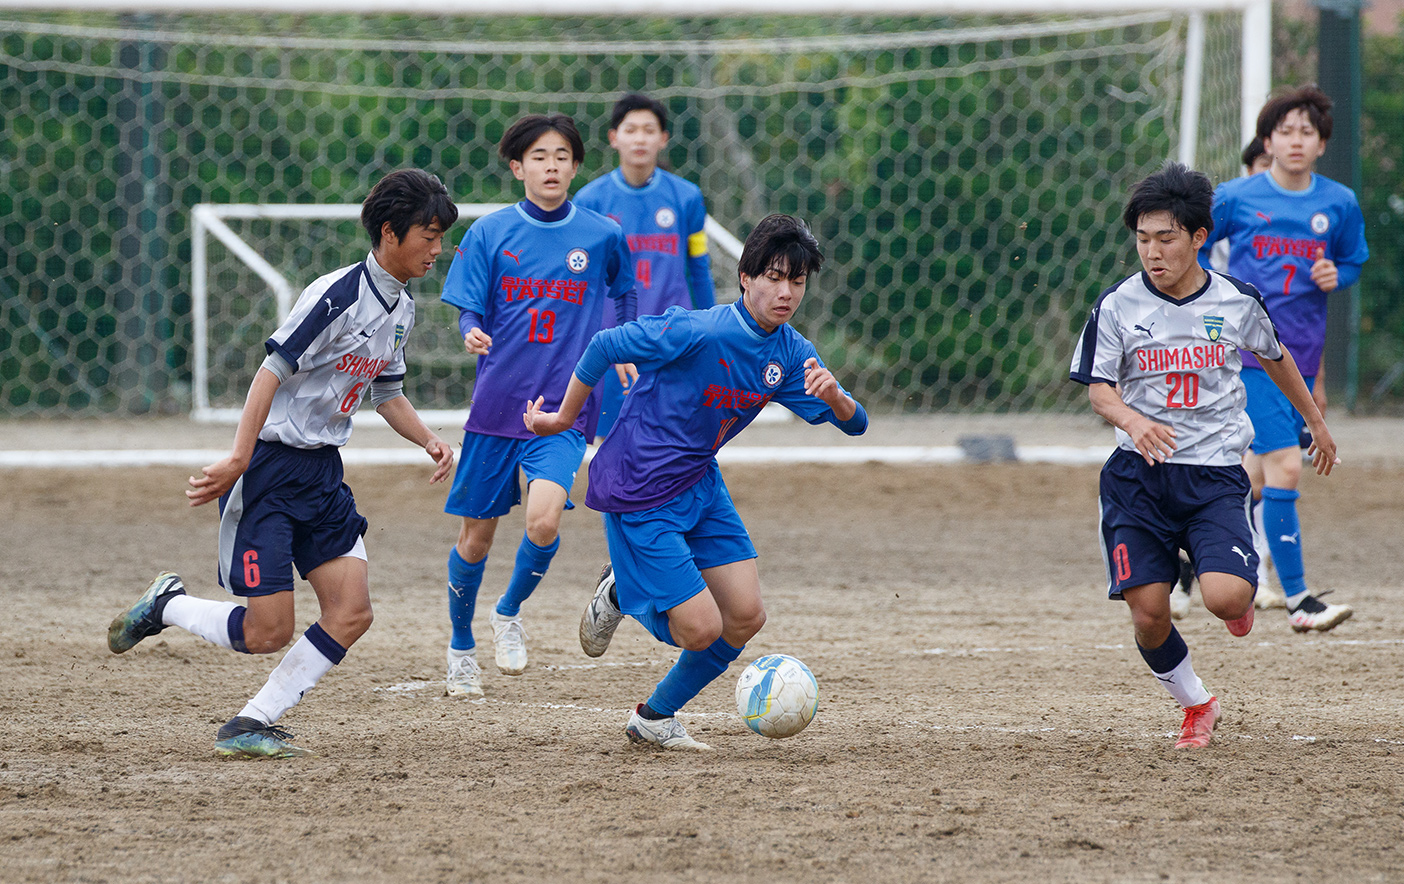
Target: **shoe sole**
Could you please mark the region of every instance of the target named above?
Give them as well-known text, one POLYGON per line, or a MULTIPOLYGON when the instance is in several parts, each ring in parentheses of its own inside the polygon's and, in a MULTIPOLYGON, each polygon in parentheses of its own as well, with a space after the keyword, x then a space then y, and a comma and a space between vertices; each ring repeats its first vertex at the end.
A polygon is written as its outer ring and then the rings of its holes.
POLYGON ((230 758, 251 760, 272 759, 281 759, 303 757, 310 757, 315 754, 310 750, 295 746, 287 746, 277 750, 269 752, 252 750, 247 748, 222 746, 216 743, 216 751, 219 756, 230 758))
POLYGON ((711 752, 715 750, 707 744, 694 740, 692 744, 667 747, 639 733, 632 725, 626 728, 626 736, 632 744, 657 751, 684 751, 711 752))
MULTIPOLYGON (((593 596, 591 601, 582 615, 579 626, 578 635, 582 650, 588 657, 597 658, 605 654, 612 641, 613 634, 622 620, 622 616, 613 626, 602 632, 598 632, 591 627, 591 611, 596 603, 593 596)), ((604 580, 607 574, 612 573, 612 566, 607 564, 600 578, 600 583, 604 580)))
POLYGON ((116 654, 124 653, 146 638, 158 633, 161 629, 143 635, 132 637, 131 630, 142 617, 134 614, 138 609, 149 612, 161 590, 168 582, 168 578, 180 579, 174 572, 162 572, 152 582, 135 603, 111 622, 108 632, 108 644, 110 651, 116 654))
POLYGON ((483 698, 485 695, 481 687, 475 691, 470 688, 455 689, 451 686, 446 685, 446 696, 456 698, 460 697, 471 698, 483 698))

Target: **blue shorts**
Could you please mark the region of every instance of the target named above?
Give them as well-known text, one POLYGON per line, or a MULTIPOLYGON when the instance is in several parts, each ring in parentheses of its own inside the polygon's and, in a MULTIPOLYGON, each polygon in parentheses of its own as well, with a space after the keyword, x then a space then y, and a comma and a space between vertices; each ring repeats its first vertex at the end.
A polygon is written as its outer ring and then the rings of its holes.
POLYGON ((700 481, 665 503, 647 510, 625 513, 604 513, 605 530, 621 610, 636 619, 659 640, 675 646, 665 612, 706 590, 701 570, 756 558, 756 551, 730 497, 715 461, 700 481))
MULTIPOLYGON (((537 479, 550 480, 570 492, 586 448, 585 437, 577 430, 568 430, 560 434, 524 439, 515 439, 465 431, 461 454, 445 506, 446 513, 473 519, 489 519, 503 516, 522 501, 518 469, 525 473, 528 484, 537 479)), ((566 509, 574 508, 568 499, 566 509)))
POLYGON ((301 449, 259 440, 247 469, 230 491, 220 498, 219 582, 237 597, 261 596, 294 590, 293 564, 303 578, 323 563, 350 553, 369 525, 357 511, 353 495, 343 481, 343 469, 337 446, 301 449))
MULTIPOLYGON (((1299 447, 1302 432, 1305 428, 1305 420, 1264 370, 1257 368, 1243 368, 1240 374, 1247 394, 1246 409, 1254 428, 1254 438, 1251 444, 1252 453, 1259 455, 1282 449, 1299 447)), ((1315 377, 1305 378, 1308 390, 1314 389, 1315 377)))
POLYGON ((1198 573, 1221 572, 1240 576, 1256 587, 1258 559, 1254 549, 1250 514, 1251 484, 1242 466, 1212 466, 1169 463, 1149 466, 1140 455, 1118 448, 1104 466, 1100 481, 1100 527, 1103 557, 1109 575, 1108 596, 1120 600, 1124 589, 1155 583, 1173 583, 1179 576, 1179 548, 1190 551, 1198 573))

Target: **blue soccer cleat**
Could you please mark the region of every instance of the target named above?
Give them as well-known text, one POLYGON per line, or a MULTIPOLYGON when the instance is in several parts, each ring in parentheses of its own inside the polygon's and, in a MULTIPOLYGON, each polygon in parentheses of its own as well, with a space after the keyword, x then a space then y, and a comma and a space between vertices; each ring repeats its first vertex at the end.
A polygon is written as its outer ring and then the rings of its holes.
POLYGON ((185 594, 185 589, 179 577, 174 572, 163 572, 156 577, 137 601, 128 609, 111 622, 108 633, 108 644, 111 652, 119 654, 130 649, 147 637, 157 634, 165 628, 161 616, 166 604, 172 597, 185 594))
POLYGON ((219 755, 244 758, 286 758, 310 756, 314 754, 310 750, 291 744, 292 734, 284 729, 248 717, 236 716, 219 729, 215 746, 219 755))

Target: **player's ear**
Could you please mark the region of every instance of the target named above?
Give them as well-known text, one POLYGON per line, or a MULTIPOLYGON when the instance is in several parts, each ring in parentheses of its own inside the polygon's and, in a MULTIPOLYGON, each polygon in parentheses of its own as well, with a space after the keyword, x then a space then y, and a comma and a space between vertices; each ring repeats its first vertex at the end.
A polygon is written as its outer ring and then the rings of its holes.
POLYGON ((1192 234, 1191 241, 1193 248, 1197 250, 1205 244, 1210 231, 1206 228, 1201 227, 1192 234))
POLYGON ((520 160, 509 160, 509 167, 513 174, 516 180, 524 180, 524 167, 520 160))
POLYGON ((381 243, 393 246, 398 245, 400 239, 395 235, 391 222, 387 221, 382 223, 381 234, 381 243))

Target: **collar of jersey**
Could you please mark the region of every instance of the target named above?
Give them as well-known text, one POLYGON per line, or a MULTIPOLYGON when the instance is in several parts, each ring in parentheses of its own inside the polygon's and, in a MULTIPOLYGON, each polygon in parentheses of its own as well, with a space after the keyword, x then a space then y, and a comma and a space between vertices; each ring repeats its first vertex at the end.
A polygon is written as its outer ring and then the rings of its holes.
POLYGON ((372 251, 367 257, 365 262, 367 283, 388 314, 392 311, 398 302, 399 294, 396 294, 393 300, 388 300, 381 292, 380 287, 384 286, 388 291, 398 291, 408 296, 408 289, 380 266, 372 251), (392 289, 391 283, 395 284, 392 289))
MULTIPOLYGON (((526 208, 528 201, 524 200, 514 205, 519 216, 533 226, 550 229, 566 224, 574 218, 576 212, 574 203, 568 200, 563 206, 566 210, 565 214, 553 220, 543 220, 534 216, 531 210, 526 208)), ((546 213, 540 207, 531 204, 533 209, 537 212, 546 213)), ((549 213, 553 215, 561 210, 559 208, 549 213)))
POLYGON ((621 168, 616 168, 610 174, 610 179, 621 189, 627 193, 636 194, 646 193, 656 188, 661 180, 661 169, 656 169, 647 182, 638 188, 630 184, 624 176, 621 168))
POLYGON ((1276 193, 1289 198, 1300 198, 1312 195, 1317 188, 1320 176, 1315 171, 1311 174, 1309 186, 1303 190, 1290 190, 1279 184, 1269 171, 1264 173, 1269 187, 1276 193))
POLYGON ((1213 271, 1205 269, 1206 279, 1202 286, 1192 294, 1182 299, 1177 299, 1164 293, 1155 286, 1147 273, 1143 270, 1141 274, 1143 285, 1158 298, 1172 304, 1181 305, 1191 303, 1203 295, 1209 288, 1213 280, 1213 271))
POLYGON ((766 333, 743 306, 741 298, 731 304, 733 312, 744 329, 752 336, 758 340, 764 340, 774 333, 766 333))

